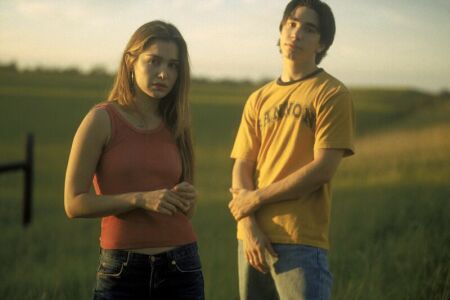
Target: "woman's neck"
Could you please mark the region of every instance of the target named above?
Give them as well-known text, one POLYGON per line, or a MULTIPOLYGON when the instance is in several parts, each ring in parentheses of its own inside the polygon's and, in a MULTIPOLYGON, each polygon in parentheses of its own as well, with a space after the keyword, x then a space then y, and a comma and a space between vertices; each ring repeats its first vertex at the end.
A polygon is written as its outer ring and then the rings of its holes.
POLYGON ((149 118, 159 117, 158 107, 160 99, 155 99, 150 97, 146 94, 138 91, 135 96, 134 99, 134 108, 138 114, 145 117, 146 119, 149 118))

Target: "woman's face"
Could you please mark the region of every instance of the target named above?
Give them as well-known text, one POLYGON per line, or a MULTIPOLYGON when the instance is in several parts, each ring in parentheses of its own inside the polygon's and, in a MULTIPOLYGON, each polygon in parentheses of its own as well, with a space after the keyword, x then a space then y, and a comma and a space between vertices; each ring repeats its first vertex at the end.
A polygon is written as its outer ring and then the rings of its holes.
POLYGON ((138 57, 134 65, 135 86, 145 94, 154 99, 160 99, 166 96, 172 89, 177 79, 178 75, 179 63, 180 65, 178 46, 173 41, 156 40, 147 47, 138 57))

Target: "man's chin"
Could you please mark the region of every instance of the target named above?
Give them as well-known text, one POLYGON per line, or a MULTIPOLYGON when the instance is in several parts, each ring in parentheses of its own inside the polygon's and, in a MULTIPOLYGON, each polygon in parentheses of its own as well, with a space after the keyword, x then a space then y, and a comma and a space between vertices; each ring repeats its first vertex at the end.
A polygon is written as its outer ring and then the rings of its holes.
POLYGON ((299 58, 299 54, 295 52, 289 52, 283 55, 284 59, 288 60, 292 60, 293 61, 299 58))

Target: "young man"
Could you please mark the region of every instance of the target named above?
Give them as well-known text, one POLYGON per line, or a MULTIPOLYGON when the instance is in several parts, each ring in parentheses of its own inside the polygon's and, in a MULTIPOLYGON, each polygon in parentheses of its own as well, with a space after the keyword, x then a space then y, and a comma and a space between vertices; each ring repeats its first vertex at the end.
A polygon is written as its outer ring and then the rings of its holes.
POLYGON ((330 182, 342 158, 353 154, 353 107, 349 92, 343 84, 317 66, 333 42, 335 30, 334 18, 329 6, 318 0, 292 0, 286 7, 280 26, 279 46, 282 59, 282 73, 280 77, 254 92, 247 101, 231 156, 235 161, 232 174, 232 198, 229 207, 238 224, 239 287, 241 299, 330 299, 332 278, 328 269, 327 256, 331 200, 330 182))

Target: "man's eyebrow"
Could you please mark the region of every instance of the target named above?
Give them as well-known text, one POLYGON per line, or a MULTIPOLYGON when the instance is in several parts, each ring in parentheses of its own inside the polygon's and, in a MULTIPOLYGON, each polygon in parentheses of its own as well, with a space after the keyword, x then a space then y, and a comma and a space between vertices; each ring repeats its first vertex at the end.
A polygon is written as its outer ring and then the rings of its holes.
POLYGON ((317 30, 319 29, 317 25, 311 22, 304 22, 301 20, 295 17, 292 17, 292 16, 287 19, 289 20, 293 20, 293 21, 301 23, 307 26, 315 28, 317 30))

